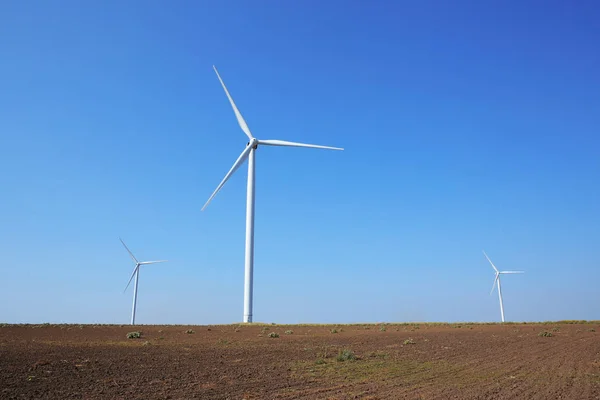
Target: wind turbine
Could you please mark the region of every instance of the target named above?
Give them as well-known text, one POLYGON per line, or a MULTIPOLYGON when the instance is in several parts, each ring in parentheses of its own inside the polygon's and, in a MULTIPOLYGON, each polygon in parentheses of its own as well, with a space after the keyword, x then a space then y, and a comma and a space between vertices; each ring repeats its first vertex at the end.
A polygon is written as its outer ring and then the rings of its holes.
POLYGON ((231 96, 219 74, 215 66, 212 66, 227 96, 241 129, 248 136, 249 141, 244 149, 229 171, 205 204, 202 209, 203 211, 235 171, 248 159, 247 201, 246 208, 246 228, 245 251, 245 270, 244 293, 244 309, 243 322, 252 322, 253 280, 254 247, 255 181, 255 154, 259 145, 272 146, 318 148, 320 149, 339 150, 344 150, 341 148, 276 140, 260 140, 254 137, 231 96))
POLYGON ((503 302, 501 289, 500 274, 515 274, 524 273, 524 271, 499 271, 484 251, 483 253, 493 268, 495 272, 495 277, 492 288, 490 294, 492 294, 497 281, 497 285, 500 305, 501 317, 502 322, 505 322, 503 302))
POLYGON ((146 261, 141 261, 143 262, 138 261, 129 249, 121 238, 119 238, 121 242, 132 258, 136 265, 125 289, 124 288, 124 292, 126 291, 134 276, 135 276, 134 290, 131 320, 131 325, 135 325, 135 318, 137 298, 138 287, 139 275, 140 266, 145 265, 164 262, 168 260, 146 261))

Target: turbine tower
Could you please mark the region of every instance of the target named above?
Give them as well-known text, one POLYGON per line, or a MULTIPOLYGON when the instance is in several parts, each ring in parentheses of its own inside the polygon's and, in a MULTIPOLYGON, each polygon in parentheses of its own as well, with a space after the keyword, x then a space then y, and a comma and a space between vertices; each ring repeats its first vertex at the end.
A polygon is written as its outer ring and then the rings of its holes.
POLYGON ((341 148, 276 140, 260 140, 254 137, 231 96, 219 74, 215 66, 212 66, 227 96, 241 129, 248 136, 249 141, 244 149, 229 171, 205 204, 202 209, 203 211, 235 171, 248 159, 248 170, 246 212, 245 266, 244 297, 244 307, 243 322, 252 322, 253 298, 253 274, 254 252, 254 219, 255 209, 254 205, 255 199, 255 154, 259 145, 272 146, 318 148, 321 149, 340 150, 344 150, 341 148))
POLYGON ((138 286, 140 265, 145 265, 164 262, 168 260, 146 261, 141 261, 143 262, 138 261, 129 249, 125 244, 121 237, 120 240, 123 245, 128 252, 135 263, 136 264, 132 274, 124 290, 124 292, 126 291, 134 276, 135 276, 134 290, 131 320, 131 325, 135 325, 135 318, 137 298, 138 286))
POLYGON ((500 305, 501 317, 502 322, 505 322, 503 302, 502 294, 501 289, 500 274, 515 274, 524 273, 524 271, 499 271, 484 251, 483 253, 493 268, 495 272, 495 277, 492 288, 490 294, 491 295, 497 283, 499 298, 500 305))

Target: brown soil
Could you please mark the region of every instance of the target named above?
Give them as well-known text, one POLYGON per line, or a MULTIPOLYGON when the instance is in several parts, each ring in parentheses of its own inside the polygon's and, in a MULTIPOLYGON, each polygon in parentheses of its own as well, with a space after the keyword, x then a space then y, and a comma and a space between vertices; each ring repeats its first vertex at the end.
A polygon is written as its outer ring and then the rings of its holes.
POLYGON ((6 325, 0 327, 0 399, 369 399, 600 399, 600 323, 587 324, 441 325, 428 324, 408 325, 379 325, 309 326, 257 325, 198 326, 6 325), (344 349, 350 350, 357 356, 356 360, 337 361, 337 355, 344 349), (142 339, 126 339, 127 332, 141 331, 142 339), (551 337, 538 336, 545 331, 552 333, 551 337), (271 332, 279 333, 279 337, 268 337, 271 332))

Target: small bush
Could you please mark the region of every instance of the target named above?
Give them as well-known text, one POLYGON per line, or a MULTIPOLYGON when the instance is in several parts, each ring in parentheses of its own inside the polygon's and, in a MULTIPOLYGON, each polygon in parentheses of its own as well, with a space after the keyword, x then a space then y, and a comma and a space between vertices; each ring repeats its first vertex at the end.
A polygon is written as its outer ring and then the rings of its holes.
POLYGON ((411 338, 404 340, 403 344, 406 345, 413 344, 417 343, 411 338))
POLYGON ((349 361, 353 361, 357 359, 356 355, 350 350, 341 350, 336 358, 337 361, 340 362, 349 361))
POLYGON ((339 333, 338 332, 338 330, 334 328, 333 330, 332 328, 330 332, 333 334, 339 333))
POLYGON ((551 337, 554 335, 550 332, 546 331, 542 332, 541 331, 538 335, 538 336, 543 337, 551 337))
POLYGON ((189 329, 184 333, 189 334, 194 334, 195 332, 194 330, 190 329, 189 329))
POLYGON ((279 334, 275 332, 270 332, 272 333, 269 333, 268 337, 271 338, 279 338, 280 336, 279 334))
POLYGON ((593 328, 591 328, 587 331, 591 332, 595 332, 597 331, 593 328))
POLYGON ((323 359, 317 359, 315 363, 315 364, 320 365, 324 364, 327 362, 323 359))
POLYGON ((383 326, 380 326, 379 330, 382 332, 385 332, 387 329, 385 325, 381 325, 383 326))
POLYGON ((561 330, 557 327, 553 327, 555 328, 552 328, 552 332, 558 332, 561 330))
POLYGON ((293 334, 293 331, 291 330, 287 330, 286 329, 285 334, 289 335, 293 334))
POLYGON ((141 338, 141 332, 137 332, 137 331, 135 332, 131 332, 127 333, 127 338, 130 339, 137 339, 141 338))

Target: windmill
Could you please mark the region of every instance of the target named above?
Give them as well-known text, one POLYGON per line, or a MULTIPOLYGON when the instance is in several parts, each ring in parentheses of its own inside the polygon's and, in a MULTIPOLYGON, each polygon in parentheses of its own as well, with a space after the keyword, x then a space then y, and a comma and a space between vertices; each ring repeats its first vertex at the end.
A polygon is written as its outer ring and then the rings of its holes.
POLYGON ((483 253, 493 268, 495 272, 495 277, 492 288, 490 294, 491 295, 497 283, 497 286, 499 297, 501 316, 502 322, 505 322, 503 302, 501 287, 500 275, 505 274, 517 274, 524 273, 524 271, 499 271, 484 251, 483 253))
POLYGON ((143 262, 138 261, 129 249, 121 238, 119 239, 135 263, 135 267, 131 276, 124 290, 124 292, 126 291, 134 276, 135 276, 134 290, 131 320, 131 325, 135 325, 135 318, 137 298, 138 286, 140 266, 152 264, 157 263, 165 262, 168 260, 146 261, 141 261, 143 262))
POLYGON ((341 148, 317 145, 277 140, 264 140, 255 138, 252 134, 248 126, 237 107, 219 74, 216 67, 212 66, 227 96, 236 117, 241 130, 245 133, 249 140, 244 149, 229 171, 203 207, 202 212, 204 210, 230 177, 247 159, 248 163, 247 197, 246 210, 246 229, 245 254, 244 308, 243 322, 252 322, 253 280, 254 247, 255 181, 255 154, 258 147, 263 145, 268 146, 299 147, 313 148, 335 150, 344 150, 341 148))

